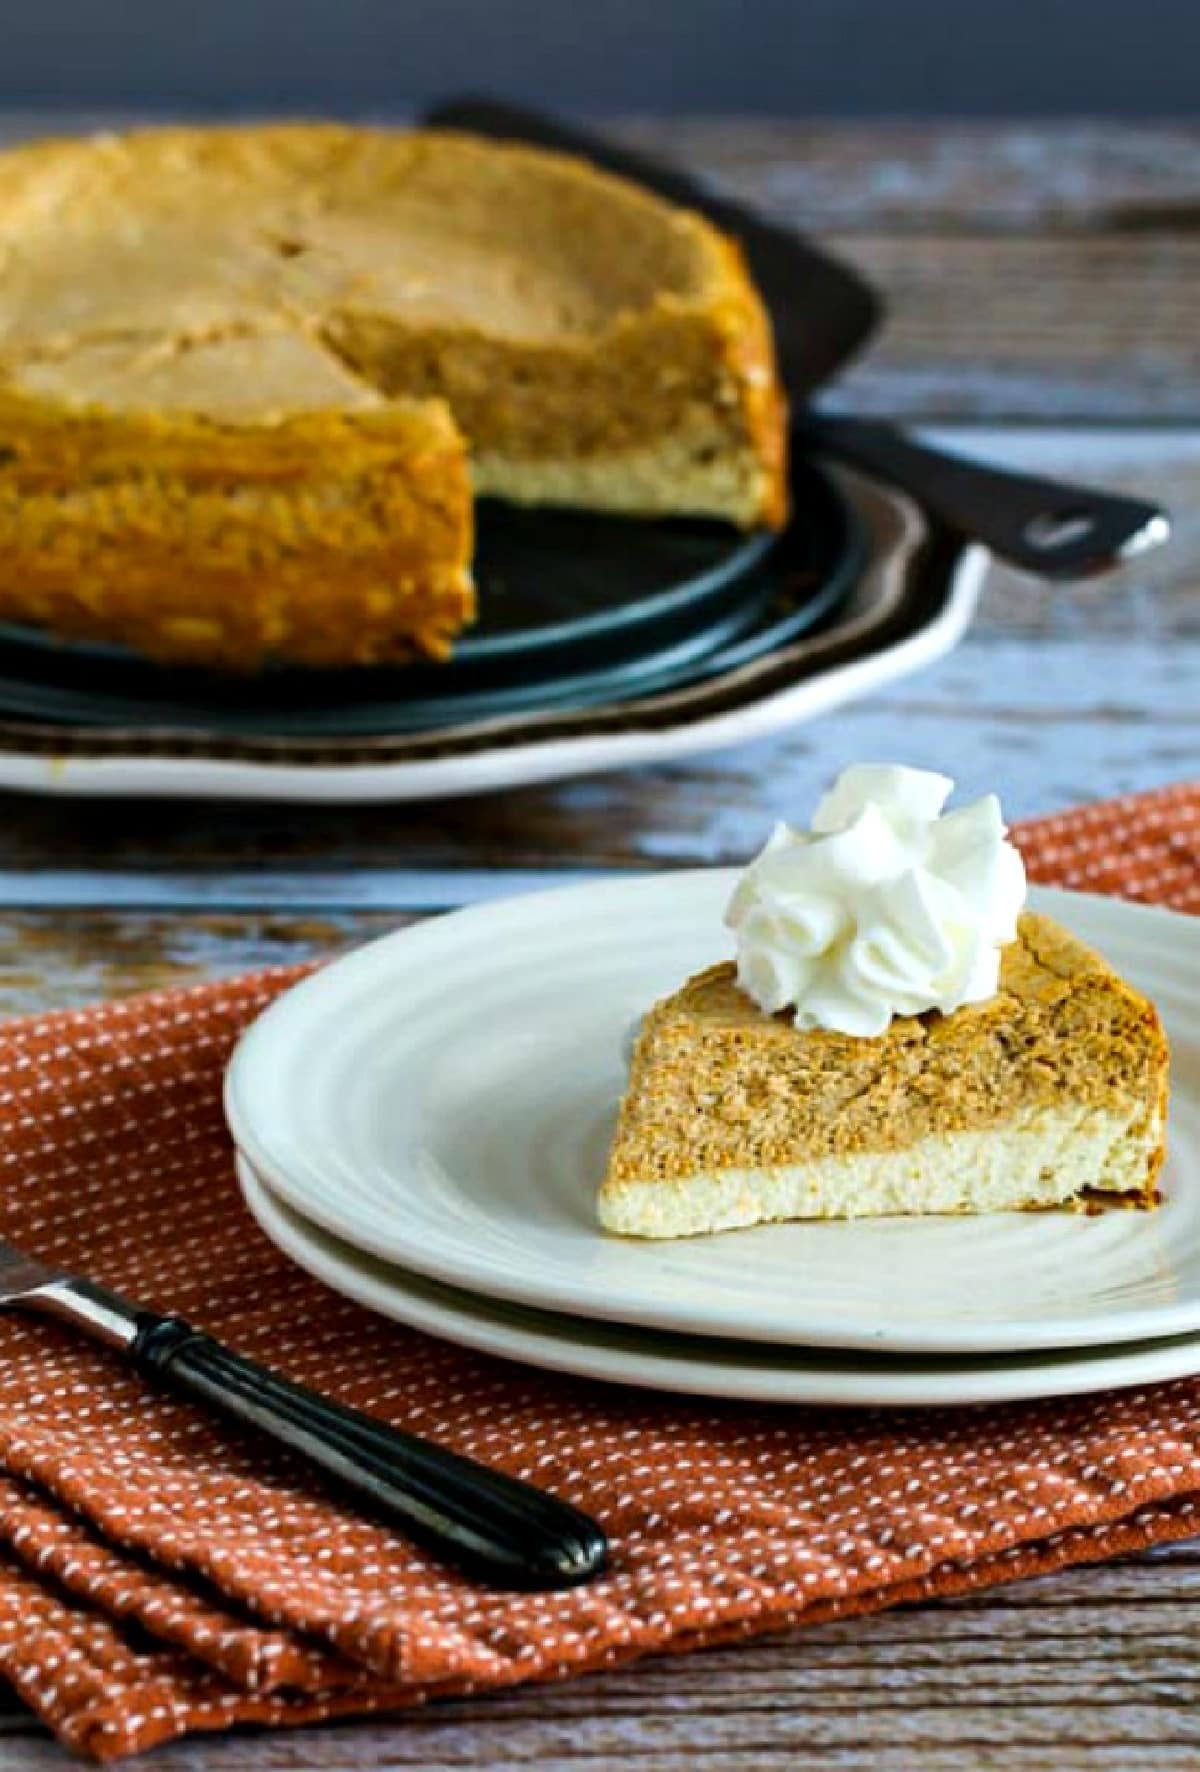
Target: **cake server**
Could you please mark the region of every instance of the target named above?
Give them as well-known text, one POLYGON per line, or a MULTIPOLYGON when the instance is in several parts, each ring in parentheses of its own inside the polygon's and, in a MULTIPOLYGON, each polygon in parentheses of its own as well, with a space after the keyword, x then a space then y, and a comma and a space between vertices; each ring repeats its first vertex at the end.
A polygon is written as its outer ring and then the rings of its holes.
POLYGON ((127 1358, 139 1373, 263 1433, 312 1464, 344 1492, 432 1552, 493 1586, 552 1589, 574 1586, 603 1571, 608 1543, 600 1526, 583 1512, 535 1487, 323 1397, 234 1352, 179 1317, 143 1309, 88 1279, 59 1271, 0 1241, 0 1308, 29 1311, 65 1321, 127 1358))
POLYGON ((1169 517, 1157 504, 978 463, 918 441, 886 422, 826 412, 808 403, 809 396, 861 350, 882 321, 883 300, 859 273, 788 227, 773 223, 747 206, 720 196, 678 169, 537 112, 484 99, 465 97, 440 104, 426 114, 425 123, 579 154, 601 168, 632 179, 670 201, 698 210, 741 242, 755 280, 772 317, 782 378, 793 406, 793 435, 799 446, 841 459, 909 493, 952 529, 1020 569, 1048 579, 1079 579, 1105 572, 1169 538, 1169 517))

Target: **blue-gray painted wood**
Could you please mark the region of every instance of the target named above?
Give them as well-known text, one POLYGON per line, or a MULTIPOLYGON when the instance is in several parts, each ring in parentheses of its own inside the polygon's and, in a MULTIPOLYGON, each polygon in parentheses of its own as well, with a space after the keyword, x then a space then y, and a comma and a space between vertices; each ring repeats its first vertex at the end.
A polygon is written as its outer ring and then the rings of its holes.
POLYGON ((570 869, 413 870, 363 867, 341 872, 309 867, 292 871, 235 868, 201 873, 172 869, 161 872, 81 869, 0 871, 0 910, 67 907, 72 910, 203 910, 235 913, 253 911, 363 911, 428 912, 457 908, 506 896, 607 877, 629 870, 570 869))

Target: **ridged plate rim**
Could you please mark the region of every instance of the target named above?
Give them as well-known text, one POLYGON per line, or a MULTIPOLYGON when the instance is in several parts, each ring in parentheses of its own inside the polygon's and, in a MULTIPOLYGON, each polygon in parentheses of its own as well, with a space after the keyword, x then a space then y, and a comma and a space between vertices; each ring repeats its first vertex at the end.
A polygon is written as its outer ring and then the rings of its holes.
POLYGON ((570 1376, 676 1394, 770 1404, 850 1408, 937 1408, 1004 1403, 1099 1392, 1190 1377, 1200 1370, 1200 1337, 1153 1341, 1097 1351, 1017 1354, 977 1358, 882 1357, 845 1350, 773 1349, 754 1344, 689 1338, 604 1322, 585 1323, 453 1290, 372 1258, 313 1226, 275 1195, 241 1152, 234 1159, 244 1202, 260 1230, 290 1260, 341 1295, 403 1325, 478 1352, 570 1376))

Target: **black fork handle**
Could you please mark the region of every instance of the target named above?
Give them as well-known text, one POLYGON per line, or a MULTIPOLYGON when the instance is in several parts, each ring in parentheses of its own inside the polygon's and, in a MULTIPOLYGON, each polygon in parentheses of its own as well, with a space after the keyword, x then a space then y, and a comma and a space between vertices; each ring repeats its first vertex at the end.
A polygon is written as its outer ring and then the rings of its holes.
POLYGON ((584 1512, 532 1485, 324 1397, 231 1350, 181 1318, 146 1311, 87 1280, 62 1276, 11 1299, 13 1304, 67 1321, 129 1357, 139 1372, 266 1435, 317 1468, 341 1490, 430 1551, 490 1585, 530 1589, 557 1589, 578 1585, 602 1572, 609 1549, 603 1529, 584 1512))

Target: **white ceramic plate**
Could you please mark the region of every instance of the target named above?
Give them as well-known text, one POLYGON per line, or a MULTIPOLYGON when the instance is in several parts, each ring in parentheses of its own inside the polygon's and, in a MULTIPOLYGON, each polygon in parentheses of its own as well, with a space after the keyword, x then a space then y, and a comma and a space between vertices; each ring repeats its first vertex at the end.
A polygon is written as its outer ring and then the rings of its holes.
POLYGON ((758 1402, 850 1407, 926 1407, 1005 1402, 1122 1388, 1191 1375, 1200 1369, 1200 1338, 1160 1341, 1089 1354, 1054 1352, 973 1358, 887 1357, 702 1339, 557 1316, 456 1291, 383 1263, 324 1233, 279 1200, 240 1155, 237 1170, 247 1206, 267 1236, 300 1266, 343 1295, 404 1324, 477 1351, 577 1376, 671 1392, 758 1402))
POLYGON ((929 526, 913 501, 860 475, 835 471, 871 539, 871 559, 846 608, 827 626, 750 663, 698 684, 606 707, 501 717, 404 737, 310 740, 280 738, 228 739, 196 732, 70 727, 0 714, 0 787, 48 794, 201 797, 310 803, 402 802, 483 793, 605 770, 670 761, 769 736, 814 718, 935 661, 958 643, 974 612, 989 558, 980 547, 952 548, 950 558, 930 568, 929 526))
POLYGON ((334 963, 281 998, 244 1037, 231 1064, 226 1101, 233 1136, 271 1187, 307 1218, 363 1250, 460 1289, 551 1310, 681 1332, 782 1343, 945 1354, 1104 1344, 1200 1331, 1200 919, 1073 894, 1036 892, 1032 900, 1094 944, 1160 1004, 1172 1043, 1174 1077, 1165 1205, 1158 1212, 1052 1213, 776 1225, 669 1243, 614 1239, 597 1229, 593 1203, 624 1078, 623 1039, 630 1022, 649 1002, 728 950, 720 915, 736 875, 710 869, 601 882, 486 904, 397 932, 334 963))

